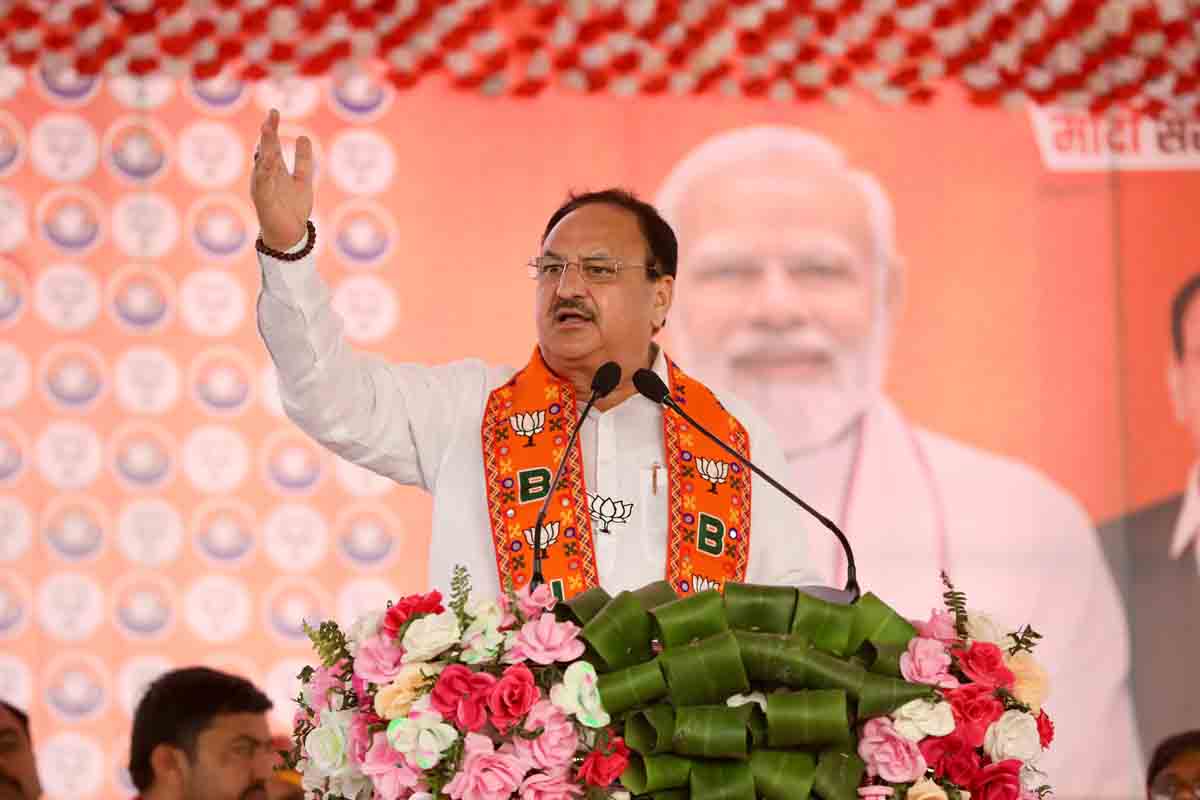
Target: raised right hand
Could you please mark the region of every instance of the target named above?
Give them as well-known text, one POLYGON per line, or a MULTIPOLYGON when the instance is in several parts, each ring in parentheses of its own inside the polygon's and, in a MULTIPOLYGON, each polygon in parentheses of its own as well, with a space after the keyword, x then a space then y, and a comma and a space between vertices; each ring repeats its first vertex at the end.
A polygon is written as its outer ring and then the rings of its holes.
POLYGON ((263 241, 268 248, 284 251, 296 245, 305 237, 307 222, 313 210, 313 153, 311 141, 306 137, 300 137, 296 143, 294 170, 290 174, 283 159, 278 133, 279 112, 272 108, 263 126, 251 178, 251 194, 255 207, 263 241))

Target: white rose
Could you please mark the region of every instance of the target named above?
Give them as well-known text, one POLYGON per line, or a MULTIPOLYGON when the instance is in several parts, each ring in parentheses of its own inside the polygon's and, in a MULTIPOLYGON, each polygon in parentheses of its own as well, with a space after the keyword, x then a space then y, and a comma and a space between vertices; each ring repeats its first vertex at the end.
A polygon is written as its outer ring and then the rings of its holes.
POLYGON ((765 713, 767 706, 767 699, 764 693, 755 691, 747 694, 735 694, 729 697, 726 702, 728 707, 739 707, 751 703, 755 703, 759 705, 765 713))
POLYGON ((1032 794, 1036 794, 1038 788, 1048 783, 1047 774, 1040 769, 1035 761, 1033 762, 1028 762, 1023 765, 1020 771, 1019 777, 1022 785, 1025 790, 1032 794))
POLYGON ((468 632, 481 622, 484 627, 493 627, 498 628, 504 616, 503 610, 496 600, 471 600, 466 607, 466 614, 473 619, 472 625, 468 627, 468 632))
POLYGON ((318 775, 332 777, 340 774, 350 768, 347 749, 348 731, 354 711, 326 711, 321 716, 321 725, 309 732, 305 738, 304 747, 310 769, 314 769, 318 775))
POLYGON ((329 780, 329 793, 333 796, 340 796, 349 800, 370 800, 374 793, 373 786, 370 778, 358 771, 355 771, 336 776, 331 776, 329 780))
POLYGON ((971 640, 995 644, 999 646, 1007 646, 1008 635, 995 620, 987 614, 976 610, 968 610, 966 629, 968 636, 971 640))
POLYGON ((496 627, 483 624, 479 618, 468 627, 462 638, 464 646, 461 658, 464 663, 475 664, 495 658, 506 639, 505 635, 499 631, 496 627))
POLYGON ((407 663, 427 661, 459 642, 461 633, 456 614, 452 611, 447 611, 441 614, 430 615, 417 619, 409 625, 401 644, 405 651, 401 663, 407 663))
POLYGON ((953 713, 950 704, 945 702, 934 702, 924 699, 915 699, 903 705, 893 713, 894 727, 900 735, 914 742, 918 742, 929 736, 944 736, 950 734, 955 728, 953 713))
POLYGON ((360 645, 368 639, 377 634, 385 616, 385 612, 367 612, 359 617, 352 626, 347 636, 347 649, 352 657, 357 657, 360 645))
POLYGON ((1036 720, 1032 715, 1019 710, 1009 710, 989 726, 985 736, 984 749, 988 756, 995 762, 1013 759, 1028 762, 1040 754, 1041 750, 1036 720))

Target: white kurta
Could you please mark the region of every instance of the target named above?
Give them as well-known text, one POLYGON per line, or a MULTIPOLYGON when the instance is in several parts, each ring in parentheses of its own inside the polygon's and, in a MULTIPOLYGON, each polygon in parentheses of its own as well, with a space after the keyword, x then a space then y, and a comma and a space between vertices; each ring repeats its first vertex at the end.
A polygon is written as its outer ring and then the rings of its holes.
MULTIPOLYGON (((293 421, 336 454, 398 482, 421 487, 433 494, 434 504, 428 563, 428 583, 447 590, 455 565, 468 567, 475 590, 485 597, 499 592, 483 473, 481 423, 488 395, 514 374, 515 368, 468 360, 435 367, 392 363, 353 351, 343 336, 341 319, 331 307, 329 290, 318 274, 313 256, 289 264, 259 255, 264 285, 258 300, 258 327, 277 369, 282 406, 293 421)), ((637 394, 606 412, 591 411, 580 432, 588 493, 634 504, 629 519, 612 524, 606 535, 593 523, 600 581, 610 592, 635 588, 664 577, 666 561, 667 491, 661 408, 637 394)), ((752 521, 748 581, 800 585, 816 582, 807 549, 806 514, 755 475, 752 484, 752 521)), ((789 467, 772 431, 746 404, 727 393, 718 395, 723 405, 742 422, 750 437, 752 460, 771 475, 786 476, 789 467)), ((653 369, 666 380, 665 361, 660 353, 653 369)))
MULTIPOLYGON (((843 442, 826 452, 793 459, 799 486, 834 520, 845 510, 845 527, 856 554, 862 589, 874 591, 908 616, 926 618, 932 608, 942 606, 938 569, 945 568, 958 589, 966 593, 971 607, 988 613, 1010 630, 1029 623, 1044 636, 1034 654, 1050 673, 1051 693, 1045 707, 1056 725, 1056 740, 1042 762, 1059 800, 1124 800, 1141 796, 1141 766, 1129 688, 1129 638, 1119 596, 1086 513, 1076 501, 1035 469, 910 425, 891 402, 881 398, 866 416, 855 441, 843 442)), ((822 540, 814 539, 814 561, 828 581, 839 558, 822 540)))

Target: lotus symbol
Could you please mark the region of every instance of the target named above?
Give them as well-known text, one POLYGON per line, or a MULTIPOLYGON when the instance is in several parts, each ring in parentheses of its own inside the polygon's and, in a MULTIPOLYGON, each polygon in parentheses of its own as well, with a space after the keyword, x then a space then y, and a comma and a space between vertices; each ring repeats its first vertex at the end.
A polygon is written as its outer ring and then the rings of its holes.
MULTIPOLYGON (((546 523, 541 527, 541 550, 543 554, 556 542, 559 534, 560 523, 557 521, 546 523)), ((535 538, 535 527, 529 527, 523 531, 526 540, 530 547, 536 547, 535 538)))
POLYGON ((596 495, 589 495, 589 505, 591 516, 601 523, 601 533, 610 533, 610 525, 614 523, 624 523, 628 521, 633 509, 633 504, 596 495))
POLYGON ((542 410, 528 413, 519 413, 512 415, 509 419, 510 425, 519 435, 527 437, 526 447, 534 447, 534 436, 544 429, 546 411, 542 410))
POLYGON ((725 462, 703 458, 696 458, 696 464, 697 470, 702 477, 710 482, 710 486, 709 493, 717 494, 717 485, 726 481, 729 473, 729 464, 725 462))

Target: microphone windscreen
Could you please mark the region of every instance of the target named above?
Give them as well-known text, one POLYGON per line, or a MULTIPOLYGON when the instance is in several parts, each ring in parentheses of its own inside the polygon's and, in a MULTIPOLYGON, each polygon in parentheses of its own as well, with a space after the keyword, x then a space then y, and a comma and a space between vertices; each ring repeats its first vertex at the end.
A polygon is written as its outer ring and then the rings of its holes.
POLYGON ((658 404, 664 403, 670 394, 666 385, 658 375, 650 369, 638 369, 633 376, 633 383, 639 393, 658 404))
POLYGON ((620 382, 622 372, 620 366, 614 361, 610 361, 601 365, 594 375, 591 384, 592 391, 598 399, 606 396, 614 390, 620 382))

